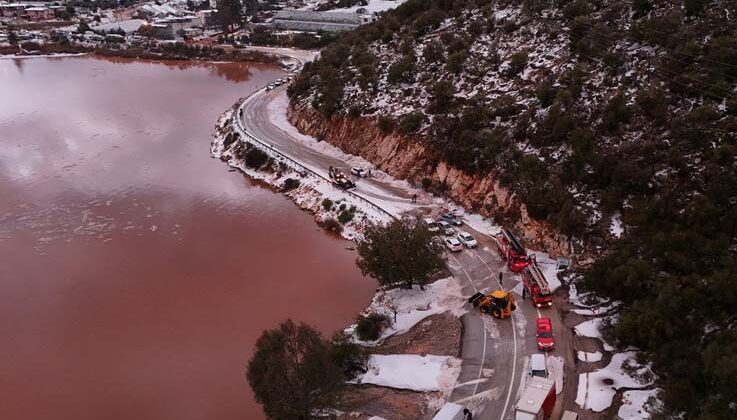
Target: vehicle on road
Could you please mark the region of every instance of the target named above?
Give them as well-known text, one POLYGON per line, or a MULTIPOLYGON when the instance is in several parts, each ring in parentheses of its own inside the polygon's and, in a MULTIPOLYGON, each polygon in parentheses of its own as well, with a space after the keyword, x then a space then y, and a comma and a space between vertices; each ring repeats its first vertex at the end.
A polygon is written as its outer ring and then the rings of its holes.
POLYGON ((369 176, 369 170, 365 168, 355 167, 351 168, 351 174, 364 178, 369 176))
POLYGON ((544 317, 542 318, 538 318, 536 322, 536 341, 538 349, 542 351, 550 351, 554 349, 555 343, 553 334, 552 329, 552 324, 550 318, 544 317))
POLYGON ((430 218, 424 218, 423 221, 427 228, 430 232, 439 232, 440 228, 437 222, 430 218))
POLYGON ((475 248, 478 246, 478 242, 476 240, 471 234, 464 232, 460 232, 457 238, 462 244, 468 248, 475 248))
POLYGON ((487 295, 481 292, 478 292, 471 296, 468 301, 482 312, 494 316, 495 318, 504 319, 511 316, 512 312, 516 309, 516 303, 513 295, 500 289, 498 289, 487 295))
POLYGON ((463 406, 455 403, 448 402, 440 409, 432 419, 433 420, 466 420, 471 418, 470 415, 471 414, 469 410, 463 406))
POLYGON ((523 293, 530 296, 534 306, 538 308, 551 307, 553 303, 552 293, 547 279, 539 268, 536 262, 533 258, 530 264, 522 273, 524 290, 523 293))
POLYGON ((340 188, 346 190, 357 187, 355 183, 346 177, 346 175, 336 168, 329 166, 329 177, 334 184, 340 188))
POLYGON ((275 85, 273 84, 269 84, 268 86, 267 84, 266 91, 270 91, 274 89, 275 87, 275 85))
POLYGON ((526 250, 521 244, 513 233, 504 227, 501 232, 497 235, 495 237, 500 254, 506 260, 510 270, 516 273, 521 271, 529 265, 532 259, 526 254, 526 250))
POLYGON ((530 356, 529 374, 534 377, 549 378, 548 368, 547 370, 545 355, 537 353, 530 356))
POLYGON ((441 231, 447 236, 451 236, 455 235, 456 232, 454 228, 447 222, 443 220, 437 221, 441 231))
POLYGON ((453 252, 459 252, 463 250, 463 246, 462 245, 456 238, 450 237, 445 239, 445 244, 448 249, 453 252))
POLYGON ((515 407, 515 420, 546 420, 550 418, 556 401, 556 390, 555 381, 546 378, 536 377, 532 377, 527 380, 525 387, 515 407))
POLYGON ((453 225, 457 226, 461 226, 462 224, 462 220, 452 213, 450 212, 446 212, 442 214, 441 213, 440 219, 445 221, 453 225))

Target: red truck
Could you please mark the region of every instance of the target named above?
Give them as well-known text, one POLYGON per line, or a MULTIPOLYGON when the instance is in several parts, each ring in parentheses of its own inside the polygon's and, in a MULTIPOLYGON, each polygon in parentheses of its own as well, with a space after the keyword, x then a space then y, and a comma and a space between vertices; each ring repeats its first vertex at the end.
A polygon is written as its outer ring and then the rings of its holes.
POLYGON ((515 408, 515 420, 546 420, 550 418, 556 401, 556 392, 555 381, 551 379, 533 376, 528 379, 524 390, 515 408))
POLYGON ((526 251, 512 232, 504 228, 495 238, 501 255, 506 260, 511 271, 516 272, 520 272, 530 264, 530 258, 527 256, 526 251))
POLYGON ((532 257, 531 262, 523 272, 522 274, 524 286, 523 294, 530 296, 533 303, 536 308, 551 307, 553 302, 552 293, 548 282, 544 275, 532 257))

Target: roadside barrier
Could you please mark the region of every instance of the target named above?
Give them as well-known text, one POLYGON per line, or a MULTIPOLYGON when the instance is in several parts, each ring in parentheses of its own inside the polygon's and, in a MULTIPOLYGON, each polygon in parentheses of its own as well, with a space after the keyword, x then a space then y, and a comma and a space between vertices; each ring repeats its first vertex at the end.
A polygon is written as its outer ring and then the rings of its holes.
POLYGON ((303 176, 311 175, 327 182, 338 191, 350 196, 367 205, 378 212, 386 215, 393 219, 398 219, 398 217, 376 204, 366 198, 351 191, 340 188, 333 183, 330 179, 295 160, 280 151, 265 141, 259 139, 250 133, 244 126, 242 118, 246 102, 264 89, 260 89, 247 97, 241 99, 234 116, 236 122, 235 126, 240 136, 247 142, 290 166, 303 176))

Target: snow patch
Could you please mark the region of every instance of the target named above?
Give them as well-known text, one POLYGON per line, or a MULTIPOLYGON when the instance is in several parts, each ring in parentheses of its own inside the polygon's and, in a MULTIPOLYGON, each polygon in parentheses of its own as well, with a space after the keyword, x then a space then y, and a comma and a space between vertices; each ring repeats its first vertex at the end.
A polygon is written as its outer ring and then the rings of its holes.
POLYGON ((609 229, 611 234, 616 238, 620 238, 624 232, 624 229, 621 218, 621 214, 617 212, 612 216, 611 221, 610 227, 609 229))
POLYGON ((637 353, 633 351, 614 354, 608 366, 593 372, 580 374, 576 402, 581 408, 599 412, 603 411, 611 406, 617 389, 623 388, 640 389, 652 384, 652 380, 642 380, 630 375, 627 371, 631 371, 635 375, 639 377, 652 377, 652 373, 648 366, 637 365, 635 358, 637 353), (625 372, 624 366, 629 366, 625 372))
POLYGON ((460 371, 461 360, 454 357, 429 355, 423 356, 398 354, 400 355, 371 355, 368 362, 368 371, 356 379, 353 383, 364 384, 370 384, 393 388, 420 391, 441 391, 448 392, 455 383, 460 371))
POLYGON ((535 255, 536 261, 538 266, 544 275, 550 286, 551 291, 554 291, 561 286, 561 282, 558 276, 557 261, 551 258, 548 253, 527 250, 535 255))
POLYGON ((591 363, 601 361, 603 357, 602 353, 598 351, 594 352, 589 352, 579 351, 578 350, 577 355, 578 360, 591 363))
POLYGON ((634 420, 649 419, 654 411, 656 411, 662 406, 662 402, 658 398, 659 389, 643 390, 626 391, 623 393, 622 400, 623 403, 618 412, 618 417, 623 420, 634 420))
MULTIPOLYGON (((391 336, 404 333, 429 316, 446 312, 450 312, 459 317, 467 311, 460 284, 456 278, 448 277, 425 286, 425 291, 421 290, 419 286, 415 286, 411 289, 393 289, 380 291, 375 295, 371 304, 365 312, 373 312, 385 314, 393 321, 392 325, 385 330, 377 341, 363 344, 377 344, 391 336)), ((355 328, 355 324, 345 331, 352 332, 355 328)))

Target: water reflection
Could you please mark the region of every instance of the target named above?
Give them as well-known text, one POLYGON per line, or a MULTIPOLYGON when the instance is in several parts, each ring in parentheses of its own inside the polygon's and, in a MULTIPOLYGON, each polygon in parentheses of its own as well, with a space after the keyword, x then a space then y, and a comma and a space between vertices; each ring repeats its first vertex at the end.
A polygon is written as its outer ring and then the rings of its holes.
POLYGON ((89 57, 60 59, 0 60, 0 307, 0 336, 4 337, 0 362, 0 420, 43 419, 263 419, 244 382, 243 369, 259 333, 289 316, 316 325, 328 334, 346 324, 369 300, 375 284, 360 275, 342 241, 329 238, 316 228, 310 217, 281 196, 254 186, 207 154, 212 130, 220 111, 282 72, 272 67, 241 64, 159 63, 89 57))

